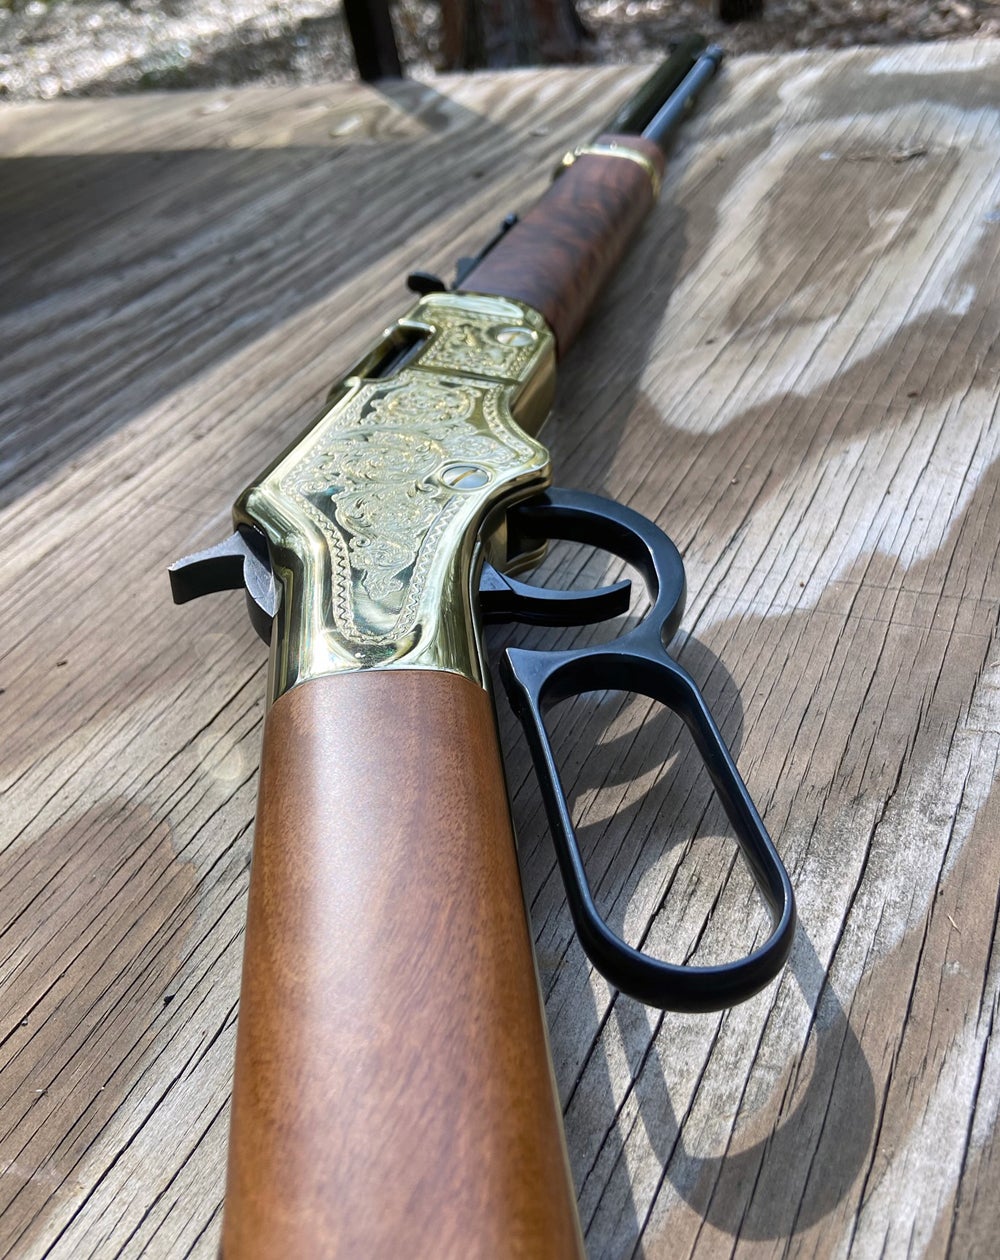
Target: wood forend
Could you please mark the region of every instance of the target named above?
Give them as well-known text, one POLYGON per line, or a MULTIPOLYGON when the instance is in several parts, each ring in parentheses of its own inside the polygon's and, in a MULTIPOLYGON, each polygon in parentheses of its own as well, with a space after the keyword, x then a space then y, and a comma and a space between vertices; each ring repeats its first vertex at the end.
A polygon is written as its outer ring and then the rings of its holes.
POLYGON ((344 1257, 583 1257, 490 703, 483 689, 456 674, 377 670, 323 678, 298 686, 277 699, 266 720, 241 995, 223 1244, 224 1260, 344 1257))
MULTIPOLYGON (((566 353, 655 199, 649 172, 639 163, 626 158, 585 153, 557 178, 541 198, 462 281, 462 290, 519 299, 542 313, 555 333, 560 358, 566 353)), ((622 145, 641 152, 662 175, 664 159, 658 146, 638 136, 603 136, 596 143, 622 145)))

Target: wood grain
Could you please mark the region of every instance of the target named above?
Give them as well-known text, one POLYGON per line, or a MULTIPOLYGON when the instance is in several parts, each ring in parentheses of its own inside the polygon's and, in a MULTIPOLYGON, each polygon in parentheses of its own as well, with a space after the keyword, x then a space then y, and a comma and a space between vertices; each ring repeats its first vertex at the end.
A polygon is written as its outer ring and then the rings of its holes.
MULTIPOLYGON (((582 152, 475 268, 462 278, 464 291, 517 298, 542 313, 555 334, 559 356, 565 355, 575 341, 597 297, 606 286, 636 232, 654 204, 655 195, 650 172, 635 159, 582 152)), ((643 155, 658 174, 662 172, 664 158, 657 146, 639 137, 602 135, 597 143, 611 147, 620 143, 643 155)))
POLYGON ((374 671, 312 680, 280 696, 266 720, 243 968, 222 1252, 226 1260, 274 1260, 287 1256, 514 1257, 575 1260, 583 1254, 528 931, 490 697, 480 686, 457 675, 427 671, 374 671))
MULTIPOLYGON (((663 196, 564 363, 549 441, 559 482, 614 495, 658 519, 686 556, 690 602, 676 650, 709 699, 797 887, 801 927, 785 978, 749 1004, 720 1017, 653 1015, 608 991, 576 945, 518 725, 501 706, 500 730, 575 1186, 590 1260, 867 1256, 993 1259, 999 1227, 998 870, 1000 429, 995 281, 999 265, 996 41, 731 60, 713 83, 666 167, 663 196)), ((238 595, 173 609, 165 565, 226 533, 232 497, 313 415, 328 384, 405 302, 400 277, 418 264, 449 274, 456 253, 474 253, 504 212, 533 204, 560 153, 594 131, 646 72, 611 68, 450 77, 388 97, 352 84, 62 102, 0 109, 0 405, 5 476, 0 524, 0 889, 0 1253, 19 1259, 216 1257, 266 669, 238 595)), ((599 694, 552 713, 552 729, 601 909, 629 937, 671 958, 732 956, 764 923, 708 790, 672 722, 641 704, 599 694)), ((537 576, 573 586, 617 577, 606 556, 559 549, 537 576)), ((492 645, 584 643, 615 628, 497 632, 492 645)))

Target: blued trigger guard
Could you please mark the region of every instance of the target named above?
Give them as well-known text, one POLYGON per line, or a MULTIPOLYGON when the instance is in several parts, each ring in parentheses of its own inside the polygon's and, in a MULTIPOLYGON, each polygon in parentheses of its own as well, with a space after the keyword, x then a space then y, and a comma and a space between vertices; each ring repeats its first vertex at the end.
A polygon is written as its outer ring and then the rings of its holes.
POLYGON ((613 585, 589 591, 555 590, 524 583, 498 571, 492 564, 486 563, 481 574, 479 589, 479 610, 483 622, 516 622, 539 625, 569 626, 590 624, 614 618, 628 611, 632 583, 626 579, 613 585))
POLYGON ((790 951, 795 925, 794 899, 789 878, 696 683, 665 651, 683 612, 685 583, 682 560, 675 546, 657 526, 630 509, 589 494, 554 490, 518 508, 518 524, 535 537, 557 537, 599 545, 633 564, 645 578, 653 607, 641 623, 613 642, 572 651, 548 652, 508 649, 501 663, 501 676, 531 748, 573 920, 586 953, 598 970, 622 992, 655 1007, 693 1012, 722 1009, 750 997, 775 978, 790 951), (560 701, 579 694, 606 689, 640 693, 667 706, 685 722, 705 765, 773 922, 771 933, 761 946, 737 962, 708 967, 668 964, 635 950, 610 929, 596 908, 544 721, 544 711, 560 701))
MULTIPOLYGON (((646 626, 646 635, 653 634, 664 648, 674 635, 683 613, 686 600, 686 583, 683 562, 675 545, 652 521, 618 502, 585 492, 553 488, 512 508, 507 517, 508 530, 514 543, 520 537, 580 542, 615 554, 638 570, 643 577, 652 606, 638 629, 646 626)), ((627 586, 621 582, 616 587, 603 589, 593 595, 627 586)))

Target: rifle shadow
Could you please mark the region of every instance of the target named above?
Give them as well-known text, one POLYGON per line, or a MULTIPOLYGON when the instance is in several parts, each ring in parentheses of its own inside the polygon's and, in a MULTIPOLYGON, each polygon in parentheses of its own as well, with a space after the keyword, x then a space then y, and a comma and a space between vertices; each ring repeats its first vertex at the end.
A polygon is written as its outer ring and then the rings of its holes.
MULTIPOLYGON (((795 983, 808 1010, 804 1062, 790 1061, 755 1114, 745 1119, 745 1079, 733 1079, 723 1109, 708 1126, 685 1125, 692 1100, 676 1107, 671 1096, 688 1097, 692 1062, 701 1072, 729 1015, 681 1016, 651 1011, 613 991, 605 1002, 573 931, 530 766, 515 749, 509 768, 525 889, 531 912, 581 1214, 592 1258, 647 1254, 643 1233, 652 1205, 635 1200, 626 1148, 638 1116, 664 1181, 701 1219, 731 1237, 752 1240, 786 1239, 809 1228, 844 1200, 865 1160, 875 1125, 875 1092, 871 1069, 801 921, 783 984, 795 983)), ((637 725, 617 695, 601 694, 569 701, 550 712, 548 724, 592 890, 609 927, 629 942, 680 963, 697 943, 696 964, 717 962, 749 951, 767 930, 764 910, 735 854, 726 819, 698 755, 678 718, 658 706, 637 725), (708 904, 713 922, 702 935, 697 917, 708 904)), ((706 696, 735 759, 742 745, 743 710, 737 686, 719 659, 705 645, 689 638, 678 655, 706 696)), ((754 1042, 761 1035, 752 1012, 746 1025, 754 1042)), ((505 748, 518 738, 512 728, 505 748)))
MULTIPOLYGON (((659 1160, 676 1192, 702 1219, 733 1239, 760 1241, 788 1239, 810 1228, 845 1200, 867 1158, 876 1121, 876 1096, 872 1072, 845 1010, 826 980, 825 971, 808 936, 800 923, 788 968, 813 1016, 809 1039, 813 1059, 808 1081, 793 1111, 765 1135, 740 1150, 702 1156, 686 1148, 683 1129, 671 1104, 669 1086, 670 1066, 663 1052, 663 1038, 655 1039, 650 1049, 651 1066, 635 1081, 638 1107, 659 1160), (850 1106, 836 1104, 850 1098, 850 1106)), ((624 1023, 619 1002, 615 1012, 620 1028, 624 1023)))

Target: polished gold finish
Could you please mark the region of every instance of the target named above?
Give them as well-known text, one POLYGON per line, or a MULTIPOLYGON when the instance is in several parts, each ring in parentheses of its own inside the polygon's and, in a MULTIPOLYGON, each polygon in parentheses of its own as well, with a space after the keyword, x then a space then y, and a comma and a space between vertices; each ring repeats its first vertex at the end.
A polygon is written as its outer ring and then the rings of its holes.
POLYGON ((373 668, 450 669, 483 685, 485 675, 476 628, 474 589, 485 548, 499 550, 503 536, 490 532, 502 506, 541 490, 550 479, 548 452, 534 437, 548 412, 554 386, 554 338, 539 313, 514 300, 444 292, 424 297, 332 393, 330 406, 292 448, 240 496, 234 511, 236 523, 250 523, 265 532, 281 597, 272 640, 270 694, 272 700, 300 682, 338 672, 373 668), (391 355, 408 346, 417 347, 398 370, 391 371, 391 355))

